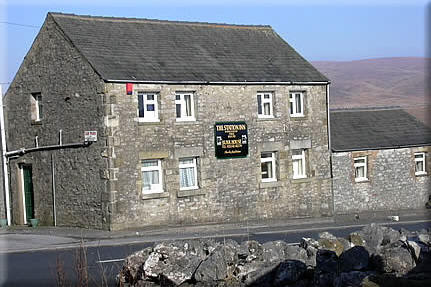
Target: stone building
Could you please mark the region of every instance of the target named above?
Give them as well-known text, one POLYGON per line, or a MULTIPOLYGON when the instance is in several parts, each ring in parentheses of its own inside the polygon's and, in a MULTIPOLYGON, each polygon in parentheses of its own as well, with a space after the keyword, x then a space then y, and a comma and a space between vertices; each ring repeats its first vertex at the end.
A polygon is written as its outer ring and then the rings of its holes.
POLYGON ((424 208, 431 194, 430 185, 431 161, 430 157, 431 147, 431 130, 415 118, 401 109, 385 109, 363 110, 335 110, 330 112, 331 126, 331 138, 334 208, 335 214, 345 214, 358 213, 366 211, 383 211, 417 209, 424 208))
POLYGON ((12 218, 14 224, 25 224, 30 217, 38 218, 45 225, 76 226, 114 230, 141 226, 239 221, 279 218, 331 216, 333 212, 328 134, 328 79, 321 74, 268 26, 253 26, 80 16, 68 14, 49 13, 40 31, 7 92, 7 135, 12 218))

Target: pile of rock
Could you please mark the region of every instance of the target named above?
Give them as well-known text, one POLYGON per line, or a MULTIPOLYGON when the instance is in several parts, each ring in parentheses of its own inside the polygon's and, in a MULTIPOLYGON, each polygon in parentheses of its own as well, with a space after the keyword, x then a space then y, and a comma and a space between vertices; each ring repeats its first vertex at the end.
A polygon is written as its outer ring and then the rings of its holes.
POLYGON ((431 243, 429 231, 411 232, 402 229, 398 231, 388 227, 371 224, 345 238, 338 238, 327 232, 321 233, 318 239, 303 238, 299 246, 290 245, 283 241, 275 241, 262 244, 255 241, 245 241, 240 244, 232 240, 217 242, 213 240, 195 240, 172 242, 164 242, 138 252, 127 258, 118 277, 118 286, 296 286, 362 286, 363 282, 377 276, 388 273, 392 276, 427 280, 431 278, 431 243))

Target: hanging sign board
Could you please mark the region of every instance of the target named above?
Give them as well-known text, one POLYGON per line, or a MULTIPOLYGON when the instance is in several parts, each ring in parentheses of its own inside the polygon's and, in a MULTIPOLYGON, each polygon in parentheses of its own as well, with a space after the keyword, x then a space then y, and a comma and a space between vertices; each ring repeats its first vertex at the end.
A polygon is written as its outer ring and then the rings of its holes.
POLYGON ((247 124, 244 122, 238 122, 217 122, 214 127, 215 141, 215 154, 217 158, 222 158, 245 157, 248 155, 248 143, 247 124))
POLYGON ((97 140, 97 131, 85 131, 85 142, 96 142, 97 140))

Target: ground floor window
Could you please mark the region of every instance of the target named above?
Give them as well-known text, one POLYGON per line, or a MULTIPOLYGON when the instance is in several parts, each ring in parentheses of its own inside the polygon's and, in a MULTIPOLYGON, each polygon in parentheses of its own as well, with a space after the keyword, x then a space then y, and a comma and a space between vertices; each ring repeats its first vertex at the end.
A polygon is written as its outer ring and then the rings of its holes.
POLYGON ((197 159, 195 158, 183 158, 179 160, 180 178, 180 190, 196 189, 198 188, 197 175, 197 159))
POLYGON ((262 182, 264 182, 277 181, 276 172, 276 153, 274 152, 264 152, 262 153, 261 154, 261 176, 262 182))
POLYGON ((305 154, 305 149, 300 149, 298 150, 293 150, 292 153, 293 176, 294 179, 303 178, 307 177, 306 176, 305 154))
POLYGON ((415 158, 415 175, 422 175, 426 174, 426 170, 425 166, 426 160, 426 154, 423 152, 419 152, 414 154, 415 158))
POLYGON ((364 157, 360 157, 354 158, 355 179, 356 182, 365 181, 369 180, 368 179, 367 174, 367 158, 365 155, 364 157))
POLYGON ((162 178, 162 174, 161 159, 152 159, 150 160, 143 160, 141 169, 142 173, 143 180, 143 186, 142 190, 144 194, 151 193, 159 193, 163 192, 162 178))

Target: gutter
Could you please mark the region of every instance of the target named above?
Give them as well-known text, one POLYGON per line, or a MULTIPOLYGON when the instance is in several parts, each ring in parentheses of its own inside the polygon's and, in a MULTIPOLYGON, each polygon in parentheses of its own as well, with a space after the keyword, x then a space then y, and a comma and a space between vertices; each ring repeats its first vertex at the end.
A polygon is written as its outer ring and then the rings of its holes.
POLYGON ((311 81, 307 82, 293 81, 269 82, 265 82, 253 81, 249 82, 245 81, 241 82, 234 82, 212 81, 156 81, 134 80, 124 80, 106 79, 105 82, 120 83, 125 83, 148 84, 195 84, 212 85, 210 84, 217 85, 272 85, 276 84, 283 85, 326 85, 330 83, 330 81, 311 81))
POLYGON ((5 154, 6 157, 19 156, 21 156, 27 153, 29 153, 37 151, 49 150, 67 148, 82 147, 86 147, 92 144, 90 143, 92 142, 84 142, 82 143, 74 143, 62 144, 54 145, 44 146, 29 148, 22 148, 18 150, 7 152, 5 154))
POLYGON ((404 145, 400 145, 381 147, 375 147, 363 148, 345 149, 332 149, 333 152, 345 152, 358 151, 375 150, 390 149, 405 148, 418 147, 427 146, 431 146, 431 143, 424 143, 422 144, 418 144, 404 145))

